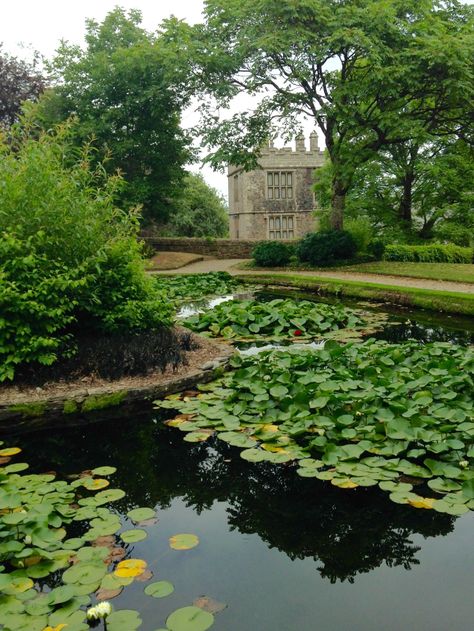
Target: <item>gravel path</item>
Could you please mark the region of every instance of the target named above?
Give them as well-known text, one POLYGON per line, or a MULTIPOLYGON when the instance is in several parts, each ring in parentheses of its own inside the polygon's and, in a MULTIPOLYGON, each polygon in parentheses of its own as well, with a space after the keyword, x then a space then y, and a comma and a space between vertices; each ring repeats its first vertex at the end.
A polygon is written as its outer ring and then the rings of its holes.
POLYGON ((403 287, 407 287, 474 294, 474 284, 448 281, 439 281, 424 279, 354 272, 330 271, 290 271, 286 272, 266 270, 267 271, 245 270, 234 267, 245 261, 241 259, 207 259, 186 266, 177 270, 166 272, 159 272, 165 274, 188 274, 224 271, 234 275, 243 275, 250 274, 255 275, 273 273, 281 275, 305 276, 364 282, 368 284, 379 284, 403 287))

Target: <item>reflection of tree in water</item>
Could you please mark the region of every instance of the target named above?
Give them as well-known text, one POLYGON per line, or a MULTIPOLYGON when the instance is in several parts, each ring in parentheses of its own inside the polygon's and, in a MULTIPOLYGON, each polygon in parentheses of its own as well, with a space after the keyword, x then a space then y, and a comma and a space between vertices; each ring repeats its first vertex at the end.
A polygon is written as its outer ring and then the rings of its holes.
POLYGON ((440 342, 449 342, 464 345, 470 344, 474 342, 474 332, 467 330, 461 330, 446 328, 437 323, 433 325, 409 321, 395 325, 386 325, 383 330, 370 336, 378 339, 382 339, 394 343, 399 343, 412 340, 420 341, 425 343, 440 342))
POLYGON ((131 419, 125 422, 114 421, 60 432, 49 432, 21 438, 16 442, 25 448, 25 459, 33 464, 36 470, 55 468, 63 472, 74 472, 106 464, 116 466, 118 470, 113 479, 113 485, 125 490, 128 496, 113 506, 124 513, 136 506, 156 506, 167 509, 175 499, 181 499, 198 513, 211 508, 215 501, 226 502, 230 528, 242 533, 259 535, 269 546, 285 553, 292 559, 312 558, 320 564, 320 574, 331 581, 353 581, 358 574, 370 571, 385 563, 389 566, 402 566, 408 570, 419 562, 416 557, 419 549, 410 538, 417 534, 427 537, 445 535, 453 530, 455 518, 426 510, 418 510, 391 502, 386 494, 373 488, 351 491, 339 489, 315 479, 300 479, 292 467, 263 463, 252 465, 239 458, 238 450, 218 441, 212 444, 191 444, 183 442, 181 432, 173 429, 160 430, 160 425, 151 421, 135 422, 131 419))

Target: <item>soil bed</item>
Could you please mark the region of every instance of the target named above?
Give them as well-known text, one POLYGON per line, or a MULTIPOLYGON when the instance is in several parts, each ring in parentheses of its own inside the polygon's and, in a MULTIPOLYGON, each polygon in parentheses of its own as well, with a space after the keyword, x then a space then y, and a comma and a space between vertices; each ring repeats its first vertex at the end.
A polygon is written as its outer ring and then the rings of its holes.
POLYGON ((199 344, 199 348, 186 352, 187 363, 181 365, 174 370, 169 366, 164 372, 157 370, 144 375, 128 376, 113 380, 107 380, 93 375, 89 375, 75 381, 63 381, 48 383, 41 387, 12 385, 0 387, 0 430, 7 428, 11 431, 24 427, 43 426, 59 417, 63 419, 69 417, 74 425, 73 417, 96 412, 109 408, 143 402, 192 388, 199 383, 203 383, 211 380, 224 370, 228 360, 234 351, 224 342, 194 336, 199 344))

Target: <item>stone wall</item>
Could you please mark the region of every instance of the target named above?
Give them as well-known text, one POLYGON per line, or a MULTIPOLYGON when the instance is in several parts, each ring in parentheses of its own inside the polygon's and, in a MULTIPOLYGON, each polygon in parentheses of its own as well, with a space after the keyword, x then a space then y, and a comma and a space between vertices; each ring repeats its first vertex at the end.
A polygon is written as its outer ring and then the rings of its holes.
POLYGON ((256 245, 257 240, 208 239, 202 238, 177 238, 155 237, 147 237, 143 239, 157 251, 184 252, 211 256, 219 259, 240 258, 244 259, 251 258, 251 254, 256 245))

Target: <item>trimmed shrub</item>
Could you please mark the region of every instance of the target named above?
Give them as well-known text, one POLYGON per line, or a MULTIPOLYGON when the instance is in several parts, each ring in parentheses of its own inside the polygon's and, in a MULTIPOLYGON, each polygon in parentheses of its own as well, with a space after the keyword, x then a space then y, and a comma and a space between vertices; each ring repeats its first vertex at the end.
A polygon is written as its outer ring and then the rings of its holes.
POLYGON ((290 259, 294 252, 293 247, 281 242, 276 241, 260 242, 253 250, 252 255, 256 265, 262 267, 281 267, 285 266, 289 263, 290 259))
POLYGON ((10 145, 0 137, 0 363, 0 381, 14 378, 17 367, 27 364, 51 365, 59 359, 72 356, 77 350, 75 341, 78 333, 86 332, 95 335, 136 333, 168 326, 172 323, 173 311, 168 301, 163 300, 157 284, 145 274, 140 244, 137 239, 138 223, 135 217, 116 208, 113 201, 121 180, 116 177, 106 177, 101 166, 91 172, 88 150, 78 153, 70 149, 68 126, 63 126, 53 132, 30 138, 24 128, 12 136, 10 145))
POLYGON ((367 250, 368 254, 372 255, 376 260, 382 260, 384 255, 385 249, 385 245, 383 241, 378 239, 371 241, 368 245, 367 250))
POLYGON ((357 251, 357 246, 355 241, 351 234, 346 231, 339 231, 330 230, 307 234, 302 240, 297 247, 297 254, 300 261, 306 263, 316 266, 321 265, 327 265, 336 261, 349 260, 353 258, 357 251))
POLYGON ((461 263, 468 264, 473 262, 473 249, 462 247, 450 244, 449 245, 433 244, 431 245, 416 246, 404 245, 389 245, 385 247, 384 259, 388 261, 415 262, 444 263, 461 263))

